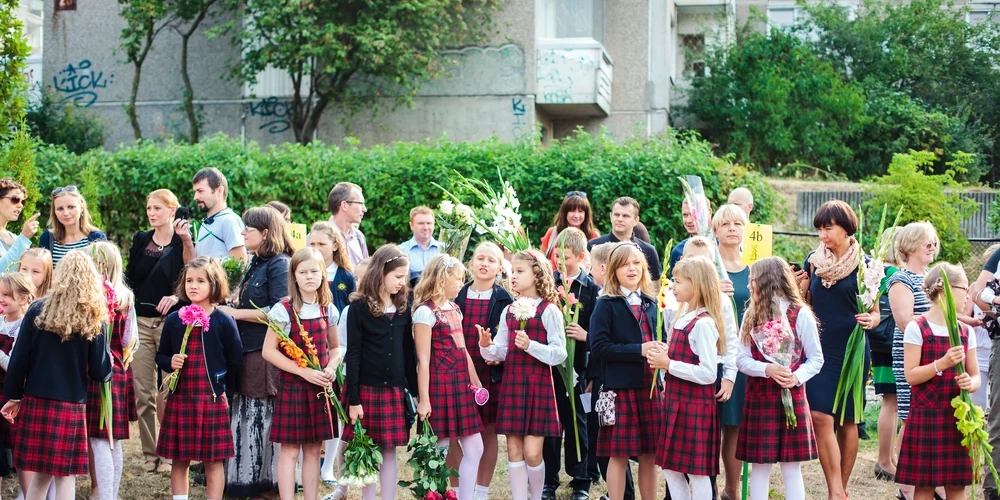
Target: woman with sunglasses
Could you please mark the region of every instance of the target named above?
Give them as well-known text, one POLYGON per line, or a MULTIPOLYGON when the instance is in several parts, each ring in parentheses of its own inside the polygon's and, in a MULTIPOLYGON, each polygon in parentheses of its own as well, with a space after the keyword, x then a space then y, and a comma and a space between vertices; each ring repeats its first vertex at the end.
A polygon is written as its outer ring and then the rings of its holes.
POLYGON ((57 265, 60 260, 70 251, 83 248, 95 241, 107 241, 104 233, 92 225, 86 202, 76 186, 70 185, 54 189, 51 194, 50 216, 48 222, 49 229, 45 230, 40 237, 39 246, 48 249, 52 255, 53 265, 57 265))
POLYGON ((541 248, 550 258, 553 264, 553 269, 558 269, 558 263, 556 259, 557 255, 551 250, 560 243, 554 237, 568 227, 575 227, 583 231, 588 240, 599 237, 600 233, 596 230, 593 220, 592 208, 587 197, 587 193, 580 191, 570 191, 563 200, 557 214, 554 219, 554 226, 549 228, 541 240, 541 248))
POLYGON ((30 238, 37 232, 39 225, 37 221, 39 214, 34 214, 26 220, 22 227, 20 235, 15 236, 6 229, 8 223, 18 220, 24 207, 26 196, 26 190, 24 186, 9 178, 0 179, 0 273, 5 273, 10 266, 19 260, 21 256, 31 245, 30 238))

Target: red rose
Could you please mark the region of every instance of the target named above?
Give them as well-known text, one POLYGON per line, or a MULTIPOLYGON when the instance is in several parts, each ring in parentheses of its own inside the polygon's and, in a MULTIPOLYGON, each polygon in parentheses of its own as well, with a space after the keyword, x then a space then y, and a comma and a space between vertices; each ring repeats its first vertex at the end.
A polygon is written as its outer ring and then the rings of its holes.
POLYGON ((445 500, 458 500, 456 491, 452 489, 450 489, 446 492, 445 496, 445 500))
POLYGON ((444 500, 444 499, 441 494, 435 491, 429 491, 426 496, 424 500, 444 500))

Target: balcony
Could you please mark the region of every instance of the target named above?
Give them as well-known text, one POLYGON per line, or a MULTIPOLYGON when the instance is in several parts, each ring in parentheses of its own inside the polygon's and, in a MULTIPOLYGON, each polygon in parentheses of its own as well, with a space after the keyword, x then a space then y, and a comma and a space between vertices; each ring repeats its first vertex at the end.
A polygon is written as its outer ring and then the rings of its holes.
POLYGON ((536 63, 537 92, 536 101, 537 106, 552 118, 605 117, 610 113, 613 66, 613 62, 601 43, 589 38, 540 39, 537 44, 536 63))

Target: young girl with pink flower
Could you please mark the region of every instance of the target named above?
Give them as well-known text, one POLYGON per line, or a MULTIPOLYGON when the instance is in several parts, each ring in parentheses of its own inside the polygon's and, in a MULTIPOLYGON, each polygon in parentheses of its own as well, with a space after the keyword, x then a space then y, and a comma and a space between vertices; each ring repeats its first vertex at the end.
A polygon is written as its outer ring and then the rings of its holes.
POLYGON ((804 383, 820 371, 823 361, 816 320, 802 299, 789 264, 779 257, 769 257, 754 263, 750 271, 751 302, 744 317, 736 363, 739 370, 748 376, 746 398, 735 458, 753 464, 749 484, 750 500, 768 499, 770 468, 778 462, 782 473, 786 500, 801 500, 806 497, 799 463, 817 459, 818 453, 804 383))

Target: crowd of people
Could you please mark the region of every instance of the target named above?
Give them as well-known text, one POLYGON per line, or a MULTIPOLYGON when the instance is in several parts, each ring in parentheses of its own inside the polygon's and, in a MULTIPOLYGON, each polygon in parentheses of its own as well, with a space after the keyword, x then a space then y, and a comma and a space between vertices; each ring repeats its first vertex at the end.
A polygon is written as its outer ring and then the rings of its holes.
MULTIPOLYGON (((91 475, 92 499, 134 498, 121 488, 124 441, 137 420, 145 473, 168 473, 174 500, 187 499, 192 464, 199 462, 208 497, 293 498, 299 485, 306 499, 318 499, 320 482, 337 485, 328 498, 347 498, 342 445, 352 439, 358 419, 382 454, 378 481, 360 488, 364 499, 401 497, 396 450, 410 440, 414 420, 428 420, 457 475, 450 481, 459 500, 488 499, 498 459, 498 435, 505 435, 510 494, 515 499, 554 499, 564 468, 575 500, 590 499, 593 484, 605 481, 607 499, 655 498, 660 476, 666 479, 668 499, 738 499, 744 462, 749 463, 749 498, 768 499, 770 470, 778 463, 787 500, 806 498, 800 463, 819 459, 830 500, 844 500, 857 457, 859 433, 851 398, 835 413, 835 399, 851 333, 858 324, 866 330, 866 356, 880 400, 876 478, 899 482, 900 499, 963 498, 974 471, 952 416, 950 400, 964 388, 987 410, 986 385, 991 338, 1000 333, 995 317, 1000 299, 997 249, 972 285, 960 266, 936 262, 939 242, 933 226, 923 221, 888 230, 884 299, 868 310, 858 310, 858 217, 848 204, 834 200, 821 206, 813 219, 821 243, 800 265, 773 256, 744 265, 742 243, 753 205, 753 193, 740 187, 713 213, 711 239, 699 235, 689 199, 679 208, 689 237, 672 249, 667 270, 640 221, 640 203, 627 196, 610 206, 610 232, 602 235, 586 192, 568 192, 538 248, 512 252, 489 240, 479 241, 467 263, 449 254, 434 236, 435 212, 424 205, 410 210, 411 240, 370 250, 360 226, 367 210, 362 187, 342 181, 328 192, 329 220, 312 224, 305 248, 296 249, 289 230, 291 210, 277 200, 236 214, 227 204, 229 186, 221 170, 205 167, 192 178, 192 197, 202 214, 195 230, 190 212, 169 189, 157 189, 147 195, 148 230, 136 232, 125 255, 92 224, 83 195, 72 185, 52 190, 47 228, 33 248, 39 214, 21 214, 28 189, 9 178, 0 180, 0 380, 3 384, 0 473, 16 471, 22 499, 75 498, 75 475, 91 475), (951 347, 943 305, 944 281, 950 283, 965 345, 951 347), (778 363, 765 339, 776 333, 796 355, 790 363, 778 363), (233 290, 222 262, 229 259, 246 264, 233 290), (343 399, 348 423, 339 419, 326 391, 343 399), (570 294, 580 310, 568 317, 562 307, 570 294), (555 368, 567 364, 573 373, 569 385, 555 368), (21 235, 4 229, 24 216, 21 235)), ((989 419, 990 441, 1000 441, 1000 411, 989 419)), ((996 485, 986 480, 987 498, 997 498, 996 485)))

